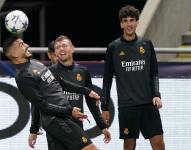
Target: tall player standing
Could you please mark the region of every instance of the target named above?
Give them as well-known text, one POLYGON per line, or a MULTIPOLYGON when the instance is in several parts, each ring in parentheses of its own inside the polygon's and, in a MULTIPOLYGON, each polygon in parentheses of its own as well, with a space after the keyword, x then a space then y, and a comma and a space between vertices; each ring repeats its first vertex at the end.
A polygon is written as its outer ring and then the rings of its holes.
POLYGON ((107 48, 105 60, 105 67, 103 83, 103 92, 102 109, 103 111, 102 115, 106 122, 109 120, 109 109, 108 107, 110 99, 110 92, 112 81, 113 76, 115 73, 117 87, 118 99, 119 121, 120 135, 120 139, 124 139, 124 150, 135 150, 136 146, 136 140, 139 136, 140 131, 145 139, 149 139, 153 150, 164 150, 165 148, 163 137, 163 132, 161 120, 160 115, 158 109, 162 107, 162 102, 160 96, 159 89, 158 68, 157 61, 153 45, 151 41, 137 36, 136 31, 135 33, 139 18, 139 10, 132 6, 128 5, 121 8, 119 12, 119 17, 120 25, 122 29, 122 36, 109 44, 107 48))

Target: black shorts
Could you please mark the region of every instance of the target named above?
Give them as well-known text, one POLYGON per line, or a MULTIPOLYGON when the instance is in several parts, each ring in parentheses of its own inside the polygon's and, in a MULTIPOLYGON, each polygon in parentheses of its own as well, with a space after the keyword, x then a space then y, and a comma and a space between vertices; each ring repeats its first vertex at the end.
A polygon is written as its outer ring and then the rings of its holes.
POLYGON ((59 141, 47 133, 46 134, 48 146, 48 150, 69 150, 69 148, 66 148, 68 147, 64 145, 59 141))
POLYGON ((68 119, 54 118, 54 120, 44 129, 46 130, 48 143, 49 149, 54 147, 55 148, 56 146, 56 150, 80 150, 87 146, 91 144, 92 142, 88 136, 87 135, 85 131, 70 119, 68 119))
POLYGON ((144 104, 144 105, 128 107, 120 107, 119 110, 119 121, 120 135, 120 139, 133 138, 137 139, 139 136, 140 131, 145 139, 149 139, 154 136, 163 134, 163 132, 161 120, 159 110, 151 104, 144 104))

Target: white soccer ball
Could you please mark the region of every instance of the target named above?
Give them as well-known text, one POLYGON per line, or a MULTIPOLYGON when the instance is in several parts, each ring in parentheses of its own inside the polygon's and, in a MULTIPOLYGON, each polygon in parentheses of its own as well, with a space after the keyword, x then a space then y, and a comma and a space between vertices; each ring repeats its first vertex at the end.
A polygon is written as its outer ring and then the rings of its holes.
POLYGON ((12 11, 6 15, 5 20, 5 25, 8 31, 9 31, 14 34, 19 34, 23 32, 27 29, 29 22, 27 15, 22 11, 18 10, 13 10, 15 11, 12 11))

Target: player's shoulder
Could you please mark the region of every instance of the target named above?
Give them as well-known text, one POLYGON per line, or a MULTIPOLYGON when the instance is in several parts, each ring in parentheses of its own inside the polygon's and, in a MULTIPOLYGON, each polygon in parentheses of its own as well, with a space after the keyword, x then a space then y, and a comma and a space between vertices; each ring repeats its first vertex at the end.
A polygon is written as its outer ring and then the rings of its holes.
POLYGON ((121 38, 120 37, 116 39, 109 43, 107 47, 107 51, 111 51, 115 50, 116 47, 119 47, 117 46, 121 44, 121 38))
POLYGON ((29 60, 31 65, 40 66, 46 66, 44 64, 39 61, 35 59, 31 59, 29 60))
POLYGON ((137 42, 140 42, 144 44, 152 43, 150 39, 140 36, 137 36, 137 42))
POLYGON ((58 67, 57 66, 57 62, 56 64, 52 64, 47 67, 50 69, 58 67))
POLYGON ((121 38, 120 37, 112 41, 108 44, 108 47, 111 47, 116 46, 116 45, 121 43, 121 38))
POLYGON ((33 78, 37 78, 43 71, 47 70, 47 68, 44 64, 39 61, 34 59, 30 59, 28 63, 28 66, 24 69, 19 72, 18 75, 22 80, 27 78, 29 77, 33 78))
POLYGON ((49 66, 48 65, 49 70, 53 71, 57 70, 58 66, 58 63, 54 63, 56 64, 53 64, 49 66))
MULTIPOLYGON (((30 59, 29 61, 29 65, 28 70, 39 70, 43 70, 47 68, 44 64, 39 61, 34 59, 30 59)), ((29 72, 30 72, 31 71, 29 71, 29 72)))

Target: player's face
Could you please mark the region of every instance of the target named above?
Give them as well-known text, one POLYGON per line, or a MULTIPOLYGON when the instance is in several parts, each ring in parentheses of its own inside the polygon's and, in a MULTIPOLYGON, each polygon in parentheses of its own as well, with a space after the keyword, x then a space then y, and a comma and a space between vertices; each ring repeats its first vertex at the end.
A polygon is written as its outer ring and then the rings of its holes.
POLYGON ((52 64, 53 64, 57 63, 58 59, 58 58, 55 53, 56 52, 49 52, 48 55, 49 59, 50 59, 52 64))
POLYGON ((24 42, 23 40, 19 38, 20 39, 18 39, 14 42, 10 48, 9 52, 8 53, 9 57, 12 58, 18 58, 16 59, 21 58, 21 59, 23 58, 27 58, 31 57, 31 54, 28 50, 29 45, 25 43, 24 42))
POLYGON ((126 17, 128 18, 123 18, 121 22, 120 23, 121 27, 123 30, 123 34, 125 34, 127 36, 133 36, 135 33, 138 23, 139 22, 135 19, 137 18, 130 17, 126 17))
POLYGON ((65 39, 62 40, 55 43, 55 51, 56 55, 60 61, 64 62, 70 60, 72 60, 73 56, 73 50, 74 48, 71 42, 69 41, 71 40, 65 39))

